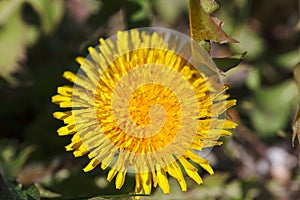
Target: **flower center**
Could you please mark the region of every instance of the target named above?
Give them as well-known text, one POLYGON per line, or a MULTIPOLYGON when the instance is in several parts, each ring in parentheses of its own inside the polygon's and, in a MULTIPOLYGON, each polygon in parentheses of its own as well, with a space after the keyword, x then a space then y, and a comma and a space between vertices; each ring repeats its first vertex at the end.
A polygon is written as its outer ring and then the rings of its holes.
POLYGON ((98 85, 95 94, 95 108, 96 114, 101 131, 104 134, 108 144, 125 152, 132 157, 132 162, 148 159, 142 157, 143 154, 156 157, 157 162, 173 162, 173 156, 168 159, 164 157, 172 151, 172 155, 178 156, 182 155, 191 144, 195 138, 199 124, 197 117, 199 117, 199 106, 196 95, 190 82, 195 77, 186 60, 172 52, 158 49, 141 49, 124 54, 119 57, 105 70, 99 79, 98 85))
MULTIPOLYGON (((176 131, 178 131, 177 124, 180 124, 181 108, 178 100, 175 94, 168 88, 164 86, 157 84, 153 84, 144 85, 135 90, 131 97, 129 101, 129 113, 132 120, 136 125, 143 128, 142 135, 139 135, 142 133, 135 133, 138 137, 142 137, 147 138, 156 134, 163 134, 167 129, 169 133, 165 136, 159 135, 163 137, 169 136, 168 137, 172 138, 176 135, 176 131)), ((168 139, 166 142, 170 140, 168 139)))

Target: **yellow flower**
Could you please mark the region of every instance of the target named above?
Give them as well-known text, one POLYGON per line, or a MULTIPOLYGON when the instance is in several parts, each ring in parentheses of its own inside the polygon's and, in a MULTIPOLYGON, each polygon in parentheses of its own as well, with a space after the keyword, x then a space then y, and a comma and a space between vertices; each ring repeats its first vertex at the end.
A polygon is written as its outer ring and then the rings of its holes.
POLYGON ((177 180, 182 190, 186 191, 185 173, 197 183, 201 184, 202 180, 198 173, 198 168, 193 165, 191 161, 206 170, 210 174, 214 173, 208 161, 198 155, 202 149, 222 144, 217 140, 222 136, 232 134, 229 130, 236 127, 235 123, 225 118, 225 113, 227 109, 235 104, 235 100, 227 100, 228 96, 225 92, 227 88, 222 83, 215 67, 208 54, 187 36, 167 29, 150 28, 148 29, 135 29, 124 32, 120 32, 115 36, 106 40, 100 39, 100 44, 94 48, 89 46, 89 56, 85 58, 80 57, 76 59, 80 65, 80 69, 77 75, 68 71, 63 74, 64 78, 75 84, 71 86, 64 86, 58 87, 58 94, 52 97, 52 102, 67 110, 53 113, 54 117, 63 121, 66 125, 57 130, 60 136, 73 135, 70 144, 66 146, 66 151, 72 151, 75 157, 87 155, 91 160, 83 170, 87 172, 99 165, 103 170, 111 167, 106 180, 110 181, 115 177, 115 184, 117 189, 121 188, 125 180, 126 173, 131 172, 135 173, 136 186, 134 191, 138 194, 150 194, 152 186, 159 186, 164 193, 169 193, 168 174, 177 180))

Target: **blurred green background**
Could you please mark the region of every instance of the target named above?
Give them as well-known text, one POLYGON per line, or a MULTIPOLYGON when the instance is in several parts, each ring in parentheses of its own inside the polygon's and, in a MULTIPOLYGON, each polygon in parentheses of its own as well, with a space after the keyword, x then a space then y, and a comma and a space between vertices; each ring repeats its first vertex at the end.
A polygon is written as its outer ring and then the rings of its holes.
MULTIPOLYGON (((52 112, 60 108, 51 103, 51 96, 55 94, 58 85, 69 84, 61 77, 64 70, 76 72, 79 66, 74 61, 77 56, 87 56, 87 46, 96 45, 99 37, 106 38, 115 34, 117 30, 125 30, 138 27, 153 26, 170 28, 189 35, 188 0, 31 0, 0 0, 0 175, 0 199, 9 198, 10 188, 21 198, 29 196, 38 197, 34 192, 37 186, 42 197, 56 197, 60 194, 65 197, 93 196, 107 194, 128 194, 134 191, 134 179, 132 175, 128 175, 125 183, 121 190, 115 190, 114 181, 109 184, 105 179, 107 172, 97 169, 85 174, 81 169, 89 162, 87 158, 74 158, 71 152, 65 152, 64 148, 69 142, 70 137, 58 137, 56 131, 63 123, 52 118, 52 112)), ((228 35, 240 42, 233 44, 213 44, 211 51, 212 57, 224 57, 247 51, 247 55, 240 65, 226 72, 225 82, 229 84, 231 97, 238 100, 238 105, 230 111, 229 116, 240 124, 232 138, 226 138, 223 146, 214 148, 207 158, 212 164, 216 172, 213 177, 203 173, 204 185, 198 186, 188 178, 189 191, 183 194, 174 180, 170 179, 171 195, 162 195, 161 189, 155 189, 147 199, 281 199, 300 199, 300 176, 297 157, 300 148, 292 148, 291 142, 293 117, 298 105, 298 90, 293 78, 293 69, 299 62, 299 3, 295 0, 219 0, 220 8, 212 15, 224 22, 223 28, 228 35)))

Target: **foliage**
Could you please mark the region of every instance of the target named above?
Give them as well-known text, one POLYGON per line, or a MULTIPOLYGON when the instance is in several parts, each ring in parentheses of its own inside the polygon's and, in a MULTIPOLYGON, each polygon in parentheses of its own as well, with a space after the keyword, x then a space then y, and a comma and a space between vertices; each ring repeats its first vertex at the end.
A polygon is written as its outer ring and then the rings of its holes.
MULTIPOLYGON (((292 142, 294 146, 295 139, 297 136, 298 140, 298 144, 300 144, 300 104, 299 102, 298 107, 293 123, 293 131, 292 142)), ((298 92, 300 95, 300 65, 297 65, 294 70, 294 74, 296 82, 298 88, 298 92)))
POLYGON ((1 28, 0 37, 0 51, 1 55, 6 55, 5 59, 0 59, 0 75, 12 83, 16 81, 13 77, 12 74, 17 72, 20 68, 19 63, 25 62, 26 47, 36 42, 41 32, 50 33, 61 19, 63 12, 63 3, 59 0, 49 1, 51 0, 14 0, 10 1, 6 0, 0 2, 0 24, 1 28))
POLYGON ((0 181, 1 190, 0 195, 1 199, 22 199, 26 200, 35 199, 40 199, 40 194, 36 187, 32 184, 28 186, 23 186, 16 183, 15 178, 17 173, 21 168, 24 164, 28 158, 32 149, 31 147, 28 147, 19 153, 18 154, 11 144, 5 144, 3 141, 0 146, 1 150, 0 161, 0 181))
POLYGON ((199 42, 207 40, 210 41, 222 43, 235 42, 237 41, 227 36, 225 32, 222 30, 221 25, 222 25, 217 19, 213 18, 208 14, 212 12, 219 6, 215 6, 218 5, 213 1, 209 0, 205 1, 204 0, 200 1, 196 0, 190 0, 190 28, 191 36, 195 41, 199 42))

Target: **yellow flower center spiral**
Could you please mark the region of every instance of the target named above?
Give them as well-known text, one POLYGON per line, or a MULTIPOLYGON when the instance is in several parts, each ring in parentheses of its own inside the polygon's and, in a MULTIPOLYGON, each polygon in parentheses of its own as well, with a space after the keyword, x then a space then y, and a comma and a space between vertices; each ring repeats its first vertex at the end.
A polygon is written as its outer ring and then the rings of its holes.
POLYGON ((143 129, 148 131, 141 134, 141 133, 135 134, 139 137, 147 138, 154 137, 150 139, 157 140, 162 137, 164 143, 168 144, 171 141, 178 131, 181 121, 181 108, 178 99, 174 93, 169 89, 165 87, 158 84, 148 84, 138 88, 133 94, 130 99, 129 104, 129 111, 132 121, 136 123, 136 125, 145 128, 150 126, 150 129, 143 129))
MULTIPOLYGON (((189 147, 195 136, 198 127, 199 107, 196 94, 190 84, 183 75, 178 72, 184 68, 188 62, 172 52, 158 49, 140 49, 138 50, 129 52, 119 57, 104 71, 97 88, 95 99, 97 117, 102 131, 111 142, 113 144, 124 151, 132 153, 149 153, 163 151, 170 151, 171 145, 178 143, 182 143, 174 150, 174 154, 181 154, 189 147), (114 79, 107 79, 113 74, 114 79), (173 60, 167 59, 166 56, 174 59, 173 60)), ((187 73, 186 76, 191 75, 187 73)))

